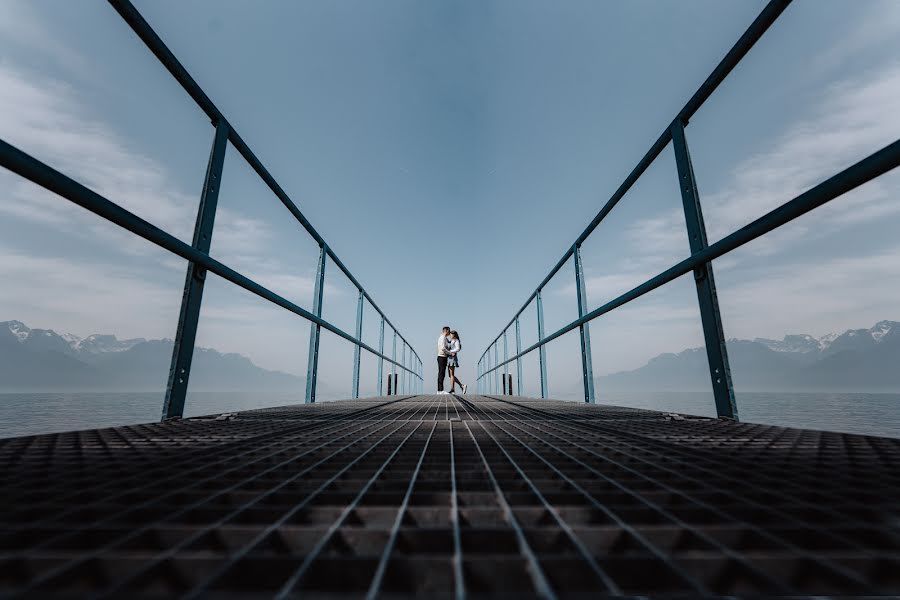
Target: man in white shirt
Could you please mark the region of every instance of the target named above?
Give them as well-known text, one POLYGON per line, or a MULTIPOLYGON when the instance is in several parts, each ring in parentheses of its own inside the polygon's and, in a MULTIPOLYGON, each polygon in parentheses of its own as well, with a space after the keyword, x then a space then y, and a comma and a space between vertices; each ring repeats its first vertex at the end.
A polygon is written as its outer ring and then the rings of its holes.
POLYGON ((448 326, 443 326, 441 335, 438 340, 437 347, 437 357, 438 369, 437 386, 438 394, 444 394, 444 382, 447 370, 447 363, 450 352, 450 348, 448 335, 452 329, 448 326))

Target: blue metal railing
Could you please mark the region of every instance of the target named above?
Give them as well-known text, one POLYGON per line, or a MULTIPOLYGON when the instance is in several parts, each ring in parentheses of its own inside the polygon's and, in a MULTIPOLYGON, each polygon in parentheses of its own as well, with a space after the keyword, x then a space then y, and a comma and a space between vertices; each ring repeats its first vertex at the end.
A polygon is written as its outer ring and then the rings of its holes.
POLYGON ((192 244, 187 244, 4 141, 0 139, 0 165, 21 176, 153 243, 187 260, 188 266, 162 415, 163 419, 182 416, 189 379, 206 273, 211 272, 310 321, 311 326, 305 401, 310 404, 316 400, 320 334, 325 329, 354 344, 352 396, 359 398, 360 357, 362 348, 378 357, 378 393, 382 395, 384 362, 390 363, 392 374, 403 371, 402 386, 393 393, 419 393, 423 390, 422 361, 413 348, 394 326, 267 170, 211 100, 184 68, 133 5, 127 0, 108 0, 113 7, 210 119, 215 131, 209 162, 201 195, 192 244), (312 312, 306 310, 209 256, 226 148, 230 143, 316 242, 320 248, 312 312), (326 262, 329 258, 358 290, 355 334, 347 333, 322 318, 326 262), (367 299, 380 319, 379 349, 374 349, 362 341, 363 307, 367 299), (384 353, 384 325, 394 330, 394 343, 391 357, 384 353), (397 337, 401 340, 403 359, 397 362, 397 337))
POLYGON ((713 244, 708 245, 699 196, 686 138, 685 127, 696 112, 788 6, 791 0, 771 0, 668 126, 591 222, 494 340, 487 347, 478 362, 477 388, 480 393, 498 393, 503 389, 511 393, 506 384, 510 363, 516 362, 519 394, 523 393, 521 357, 539 349, 541 397, 549 397, 545 348, 548 343, 578 327, 580 333, 585 402, 595 403, 589 327, 590 321, 692 271, 695 278, 710 375, 717 413, 721 417, 737 419, 738 415, 712 269, 713 260, 757 238, 895 168, 900 165, 900 140, 888 145, 713 244), (691 256, 607 303, 588 312, 580 250, 584 242, 671 141, 674 150, 691 256), (574 263, 578 318, 550 335, 545 335, 541 292, 571 257, 574 263), (538 342, 522 350, 519 319, 532 300, 536 301, 538 342), (498 361, 497 350, 502 337, 505 348, 507 330, 515 326, 516 351, 514 356, 498 361))

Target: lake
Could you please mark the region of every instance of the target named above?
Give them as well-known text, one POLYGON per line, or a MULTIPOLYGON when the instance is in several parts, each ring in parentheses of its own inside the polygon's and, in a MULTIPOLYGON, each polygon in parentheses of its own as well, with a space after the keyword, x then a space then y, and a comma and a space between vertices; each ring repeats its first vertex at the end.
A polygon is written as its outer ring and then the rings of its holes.
MULTIPOLYGON (((741 421, 893 437, 900 438, 900 394, 846 393, 736 393, 741 421)), ((12 393, 0 394, 0 437, 6 437, 158 421, 164 396, 160 393, 12 393)), ((242 393, 196 392, 188 395, 185 413, 186 417, 301 403, 304 393, 242 393)), ((602 394, 597 401, 608 404, 708 416, 715 415, 712 393, 618 392, 602 394)))

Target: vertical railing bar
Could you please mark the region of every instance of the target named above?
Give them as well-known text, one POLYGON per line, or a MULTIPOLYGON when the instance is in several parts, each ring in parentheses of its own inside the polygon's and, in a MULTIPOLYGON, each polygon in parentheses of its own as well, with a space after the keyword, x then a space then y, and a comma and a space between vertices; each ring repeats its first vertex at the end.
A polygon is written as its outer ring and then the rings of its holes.
POLYGON ((396 378, 396 364, 395 364, 397 356, 397 333, 396 329, 392 328, 393 332, 393 337, 392 358, 391 373, 390 377, 391 377, 393 385, 393 391, 396 396, 398 394, 396 378))
MULTIPOLYGON (((706 262, 694 269, 694 274, 714 397, 718 416, 738 420, 738 414, 727 353, 726 341, 719 308, 713 270, 711 262, 706 262)), ((672 123, 671 130, 687 231, 692 255, 704 250, 708 245, 698 189, 684 130, 684 124, 679 118, 672 123)))
POLYGON ((524 393, 523 368, 521 358, 519 356, 521 352, 521 333, 519 316, 515 318, 516 357, 517 376, 518 380, 517 385, 518 395, 523 397, 524 393))
MULTIPOLYGON (((595 394, 592 361, 591 342, 588 322, 579 326, 582 361, 584 392, 584 401, 591 404, 595 403, 595 394)), ((573 248, 574 265, 576 282, 576 292, 579 318, 583 317, 587 312, 586 286, 584 276, 580 245, 575 244, 573 248)))
POLYGON ((488 347, 488 353, 486 364, 488 370, 486 391, 489 393, 493 393, 494 389, 493 382, 493 372, 490 371, 492 365, 490 351, 491 353, 492 345, 488 347))
MULTIPOLYGON (((541 398, 546 399, 548 395, 547 365, 546 346, 542 344, 539 349, 539 360, 541 391, 541 398)), ((536 304, 538 332, 538 341, 542 342, 545 336, 544 325, 544 315, 542 297, 542 290, 538 289, 536 293, 536 304)))
MULTIPOLYGON (((204 287, 207 271, 205 267, 189 261, 187 268, 184 287, 162 413, 162 420, 183 416, 204 287)), ((195 249, 208 255, 210 249, 227 145, 230 127, 226 120, 220 119, 217 124, 199 204, 192 244, 195 249)))
MULTIPOLYGON (((504 362, 508 361, 508 343, 507 334, 508 330, 504 330, 503 335, 503 350, 504 362)), ((506 387, 507 379, 507 374, 509 370, 509 365, 504 363, 503 373, 504 383, 504 387, 506 387)), ((507 389, 507 394, 510 395, 512 394, 511 390, 507 389)))
MULTIPOLYGON (((378 359, 377 388, 377 395, 382 396, 384 392, 383 385, 383 365, 384 361, 383 356, 379 356, 378 359)), ((380 355, 384 355, 384 341, 385 319, 381 314, 379 338, 379 351, 380 355)))
POLYGON ((476 363, 476 377, 475 392, 480 394, 480 385, 481 363, 480 358, 476 363))
MULTIPOLYGON (((500 375, 500 370, 496 368, 493 372, 494 392, 495 394, 499 394, 500 390, 500 383, 499 379, 500 375)), ((494 352, 494 366, 499 365, 499 345, 496 341, 493 346, 494 352)))
MULTIPOLYGON (((402 370, 400 382, 401 388, 401 393, 405 394, 407 390, 406 385, 406 371, 402 370)), ((401 352, 401 365, 406 366, 406 344, 407 343, 403 342, 401 352)))
MULTIPOLYGON (((353 373, 352 390, 352 396, 355 400, 359 398, 360 371, 361 361, 361 347, 358 345, 354 345, 353 373)), ((363 315, 365 298, 361 287, 358 291, 358 300, 356 320, 356 339, 361 342, 362 338, 363 315)))
MULTIPOLYGON (((310 331, 306 392, 305 403, 315 403, 316 395, 318 364, 321 329, 320 325, 311 322, 310 331)), ((321 318, 323 306, 325 273, 328 253, 326 243, 321 243, 320 252, 314 289, 314 294, 312 311, 315 316, 321 318)))

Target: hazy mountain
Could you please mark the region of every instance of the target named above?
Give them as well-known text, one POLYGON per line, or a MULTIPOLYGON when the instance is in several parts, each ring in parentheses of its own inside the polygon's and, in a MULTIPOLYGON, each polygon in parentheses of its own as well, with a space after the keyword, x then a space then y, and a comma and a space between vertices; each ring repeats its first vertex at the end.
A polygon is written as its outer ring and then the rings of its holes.
MULTIPOLYGON (((172 352, 173 340, 118 339, 113 335, 96 334, 83 338, 69 334, 59 334, 51 330, 33 329, 18 321, 0 322, 0 391, 155 391, 165 389, 172 352)), ((248 358, 238 354, 224 354, 212 349, 197 348, 194 353, 190 385, 193 391, 294 391, 305 389, 305 379, 281 372, 265 370, 253 364, 248 358)))
MULTIPOLYGON (((839 335, 831 334, 818 338, 808 335, 787 335, 781 340, 758 338, 751 340, 730 339, 727 347, 735 388, 747 391, 821 391, 900 392, 900 322, 882 321, 867 329, 849 330, 839 335)), ((668 353, 657 356, 641 368, 596 378, 597 385, 612 391, 636 390, 700 391, 711 389, 705 348, 693 348, 676 354, 668 353)))

